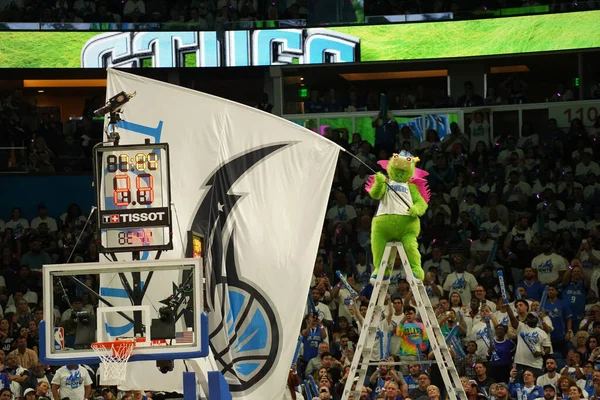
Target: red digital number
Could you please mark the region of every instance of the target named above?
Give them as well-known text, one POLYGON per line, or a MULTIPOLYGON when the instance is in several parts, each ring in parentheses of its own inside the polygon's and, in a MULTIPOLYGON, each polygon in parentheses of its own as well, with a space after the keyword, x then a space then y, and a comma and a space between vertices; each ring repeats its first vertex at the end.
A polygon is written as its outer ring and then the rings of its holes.
POLYGON ((149 174, 139 174, 136 179, 136 186, 137 190, 136 195, 138 203, 142 205, 148 205, 153 203, 154 199, 153 180, 153 176, 149 174), (142 186, 142 184, 146 185, 146 181, 143 179, 148 179, 147 186, 142 186))
POLYGON ((113 179, 113 201, 116 206, 128 206, 131 202, 130 178, 126 175, 116 175, 113 179))

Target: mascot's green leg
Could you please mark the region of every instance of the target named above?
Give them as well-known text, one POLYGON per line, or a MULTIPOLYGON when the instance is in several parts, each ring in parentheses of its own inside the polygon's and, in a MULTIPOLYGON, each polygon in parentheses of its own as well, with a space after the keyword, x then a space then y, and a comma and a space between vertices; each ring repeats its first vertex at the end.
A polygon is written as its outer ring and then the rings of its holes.
POLYGON ((403 246, 405 251, 413 273, 416 278, 423 280, 424 278, 424 272, 421 265, 421 255, 418 248, 418 243, 416 235, 408 234, 402 238, 403 246))
MULTIPOLYGON (((386 221, 379 218, 381 217, 377 217, 373 219, 372 233, 371 236, 371 245, 373 257, 374 270, 371 276, 371 281, 374 281, 377 277, 379 269, 381 265, 383 254, 388 240, 387 240, 385 232, 385 227, 386 221)), ((388 279, 391 277, 391 273, 392 267, 386 269, 384 279, 388 279)))

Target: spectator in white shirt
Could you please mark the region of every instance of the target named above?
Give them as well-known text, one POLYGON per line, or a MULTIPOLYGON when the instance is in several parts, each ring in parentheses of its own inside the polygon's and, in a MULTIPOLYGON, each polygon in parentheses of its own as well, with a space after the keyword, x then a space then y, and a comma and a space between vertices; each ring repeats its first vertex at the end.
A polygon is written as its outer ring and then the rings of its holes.
POLYGON ((528 199, 531 194, 531 187, 528 183, 521 181, 519 172, 513 170, 510 174, 508 184, 504 187, 503 191, 504 203, 517 203, 523 198, 528 199))
POLYGON ((470 141, 470 152, 471 154, 475 152, 476 147, 479 142, 483 142, 487 148, 492 148, 492 138, 490 132, 490 125, 488 121, 487 115, 482 112, 475 112, 473 116, 473 120, 469 126, 471 134, 470 141))
POLYGON ((356 212, 353 206, 346 204, 346 196, 343 192, 339 190, 335 192, 335 199, 337 204, 333 207, 329 209, 326 215, 326 219, 332 221, 340 222, 348 224, 354 223, 356 219, 356 212))
POLYGON ((561 282, 562 278, 566 271, 568 263, 563 257, 553 252, 553 247, 551 239, 543 239, 541 242, 543 253, 535 257, 531 262, 531 266, 537 273, 539 281, 544 284, 557 284, 561 282))
POLYGON ((9 228, 13 230, 15 236, 19 236, 23 234, 26 229, 29 229, 29 224, 27 220, 21 217, 21 212, 20 208, 13 208, 11 215, 12 219, 5 223, 5 229, 9 228))
POLYGON ((81 400, 88 399, 91 394, 91 389, 92 381, 87 370, 81 365, 74 364, 76 365, 67 365, 62 367, 57 370, 52 380, 52 393, 54 399, 62 399, 67 398, 70 400, 81 400))
POLYGON ((200 16, 198 8, 194 7, 190 9, 190 15, 191 19, 187 22, 194 24, 195 28, 201 30, 207 30, 208 28, 208 24, 207 20, 200 16))
POLYGON ((493 240, 498 240, 499 237, 503 235, 507 232, 506 226, 501 223, 498 219, 498 211, 494 208, 490 208, 488 211, 488 217, 489 219, 481 224, 480 228, 486 230, 489 236, 493 240))
POLYGON ((509 136, 507 139, 507 148, 501 151, 498 156, 498 162, 502 164, 506 165, 512 153, 515 152, 518 154, 518 158, 523 159, 524 157, 524 151, 516 146, 517 142, 513 136, 509 136))
POLYGON ((223 9, 221 8, 225 6, 230 7, 235 9, 239 9, 238 8, 237 0, 218 0, 216 8, 218 10, 223 9))
POLYGON ((94 0, 76 0, 73 5, 73 9, 79 11, 80 14, 85 16, 88 15, 94 14, 96 10, 96 1, 94 0))
POLYGON ((585 230, 585 223, 579 219, 573 208, 569 208, 566 214, 566 218, 561 221, 558 225, 558 230, 567 230, 571 232, 574 237, 579 237, 579 230, 585 230))
POLYGON ((53 218, 48 216, 48 208, 42 204, 38 206, 38 217, 35 217, 31 222, 31 228, 37 230, 41 222, 46 223, 48 228, 49 232, 55 232, 58 230, 56 220, 53 218))
POLYGON ((145 14, 145 4, 143 0, 127 0, 127 1, 124 6, 123 11, 123 15, 126 16, 133 14, 145 14))
POLYGON ((593 173, 595 175, 600 175, 600 167, 597 162, 592 161, 592 155, 588 152, 584 152, 582 156, 582 161, 576 165, 575 174, 578 178, 589 173, 593 173))

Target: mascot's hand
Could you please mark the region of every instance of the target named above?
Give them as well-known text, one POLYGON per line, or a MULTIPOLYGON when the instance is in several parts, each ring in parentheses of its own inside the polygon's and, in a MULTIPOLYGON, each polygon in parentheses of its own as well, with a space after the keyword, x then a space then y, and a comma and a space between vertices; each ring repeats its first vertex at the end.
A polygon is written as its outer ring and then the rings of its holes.
POLYGON ((411 206, 408 210, 409 215, 412 217, 419 217, 418 212, 416 208, 417 207, 411 206))
POLYGON ((375 174, 375 182, 379 184, 384 184, 386 180, 386 176, 383 173, 379 172, 375 174))

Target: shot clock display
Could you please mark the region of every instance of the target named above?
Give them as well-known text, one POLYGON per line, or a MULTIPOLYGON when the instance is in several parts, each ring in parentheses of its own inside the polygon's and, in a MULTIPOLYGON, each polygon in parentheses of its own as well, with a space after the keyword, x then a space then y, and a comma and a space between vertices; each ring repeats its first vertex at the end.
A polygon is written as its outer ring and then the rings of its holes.
POLYGON ((107 252, 172 249, 171 236, 169 160, 168 146, 164 144, 145 144, 143 145, 101 146, 95 150, 96 187, 99 224, 101 232, 101 248, 107 252))

